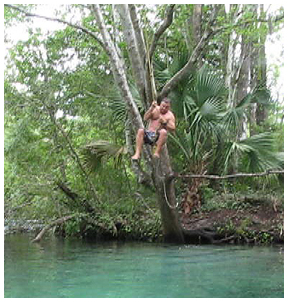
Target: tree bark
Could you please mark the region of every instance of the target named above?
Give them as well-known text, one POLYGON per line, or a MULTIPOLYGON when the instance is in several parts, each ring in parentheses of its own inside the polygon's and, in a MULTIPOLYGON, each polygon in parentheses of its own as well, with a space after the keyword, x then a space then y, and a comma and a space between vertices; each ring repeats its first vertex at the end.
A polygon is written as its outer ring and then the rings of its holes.
POLYGON ((136 36, 132 22, 130 17, 130 13, 127 4, 117 4, 116 8, 119 14, 123 30, 124 37, 128 45, 127 49, 128 49, 129 60, 130 59, 134 77, 135 78, 139 94, 143 103, 143 106, 146 110, 147 108, 145 92, 144 71, 143 61, 142 63, 141 59, 140 54, 138 50, 136 36))
POLYGON ((171 166, 166 145, 165 145, 162 151, 160 159, 155 158, 154 163, 153 178, 158 200, 158 204, 160 209, 162 222, 163 231, 164 239, 167 242, 184 243, 183 231, 179 220, 177 206, 176 201, 174 184, 173 180, 168 176, 172 174, 171 166))
MULTIPOLYGON (((267 64, 266 55, 265 44, 267 35, 263 33, 262 33, 259 38, 259 49, 258 54, 259 54, 257 63, 258 63, 257 73, 255 76, 257 80, 257 84, 256 85, 266 88, 267 86, 267 64)), ((256 104, 256 108, 255 117, 256 123, 258 126, 262 124, 267 118, 268 114, 267 109, 263 104, 256 104)), ((262 18, 265 16, 263 4, 260 4, 260 18, 262 18)))
MULTIPOLYGON (((236 78, 236 72, 234 72, 238 69, 232 64, 235 60, 235 54, 238 38, 238 34, 236 34, 234 30, 232 30, 229 36, 228 47, 227 52, 226 67, 225 84, 228 89, 228 107, 232 108, 236 105, 235 98, 235 90, 236 84, 235 86, 236 78)), ((233 22, 236 23, 237 21, 238 6, 234 4, 232 5, 231 3, 230 7, 231 15, 229 22, 233 22)))
MULTIPOLYGON (((242 34, 240 61, 242 63, 240 67, 240 71, 238 80, 237 85, 237 93, 236 98, 238 103, 247 95, 251 77, 250 70, 251 61, 250 59, 251 45, 247 40, 244 34, 242 34)), ((247 116, 243 114, 243 116, 240 129, 239 128, 238 138, 242 140, 247 138, 248 124, 247 116)))
POLYGON ((192 52, 196 45, 200 42, 202 31, 201 21, 202 19, 202 4, 194 4, 192 5, 188 5, 192 7, 192 10, 191 15, 187 20, 185 25, 186 27, 186 31, 185 36, 186 34, 186 40, 187 48, 188 48, 190 52, 192 52))

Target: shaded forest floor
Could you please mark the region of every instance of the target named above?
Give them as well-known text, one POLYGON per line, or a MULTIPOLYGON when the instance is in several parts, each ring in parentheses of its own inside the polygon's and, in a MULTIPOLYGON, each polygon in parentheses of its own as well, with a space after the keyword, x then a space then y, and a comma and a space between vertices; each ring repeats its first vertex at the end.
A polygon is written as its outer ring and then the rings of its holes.
POLYGON ((196 213, 188 215, 181 215, 181 222, 184 229, 191 232, 190 233, 195 236, 188 236, 186 241, 204 243, 253 243, 257 244, 264 243, 284 243, 284 209, 278 207, 276 203, 262 203, 253 201, 253 203, 241 209, 228 209, 226 208, 209 211, 200 211, 196 213))

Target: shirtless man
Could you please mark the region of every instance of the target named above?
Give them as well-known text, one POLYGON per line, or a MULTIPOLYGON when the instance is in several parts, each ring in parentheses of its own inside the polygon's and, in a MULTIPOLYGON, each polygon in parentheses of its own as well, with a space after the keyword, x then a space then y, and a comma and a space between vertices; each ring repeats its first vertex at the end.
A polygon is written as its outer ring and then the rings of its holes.
POLYGON ((170 101, 168 98, 164 98, 161 102, 160 106, 157 105, 156 101, 153 101, 149 109, 144 115, 144 120, 150 120, 149 123, 148 132, 144 129, 139 129, 137 133, 136 140, 136 151, 131 160, 139 160, 144 142, 152 145, 157 141, 156 149, 153 156, 159 158, 162 146, 167 142, 168 131, 175 131, 175 118, 174 114, 170 110, 170 101))

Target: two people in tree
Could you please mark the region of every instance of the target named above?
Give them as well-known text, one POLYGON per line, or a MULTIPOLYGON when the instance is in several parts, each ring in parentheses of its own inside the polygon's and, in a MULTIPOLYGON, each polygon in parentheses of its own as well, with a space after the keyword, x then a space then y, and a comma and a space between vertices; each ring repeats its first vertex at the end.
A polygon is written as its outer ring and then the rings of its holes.
POLYGON ((171 103, 169 98, 164 98, 158 106, 156 101, 153 101, 150 107, 144 115, 144 121, 149 120, 148 130, 140 128, 137 133, 136 140, 136 149, 135 153, 132 157, 132 160, 138 160, 140 157, 142 148, 144 143, 152 145, 156 144, 156 149, 153 156, 159 158, 162 147, 166 143, 169 130, 170 131, 175 131, 175 118, 174 114, 170 111, 171 103))

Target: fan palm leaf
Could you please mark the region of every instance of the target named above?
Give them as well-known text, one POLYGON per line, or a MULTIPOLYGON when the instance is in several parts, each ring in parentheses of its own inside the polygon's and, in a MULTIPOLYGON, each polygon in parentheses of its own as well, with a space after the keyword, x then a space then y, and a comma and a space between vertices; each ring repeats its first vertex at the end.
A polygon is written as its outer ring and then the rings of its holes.
POLYGON ((281 168, 281 162, 282 154, 276 152, 272 147, 275 146, 275 139, 271 133, 261 133, 240 141, 228 142, 226 144, 226 151, 222 154, 224 154, 224 171, 226 171, 231 163, 235 158, 239 158, 240 164, 241 162, 242 169, 248 172, 255 172, 264 171, 268 169, 274 169, 281 168))
POLYGON ((242 120, 245 114, 247 114, 247 109, 251 108, 251 103, 256 103, 266 105, 270 104, 271 98, 270 91, 265 88, 260 87, 256 87, 253 91, 249 93, 235 106, 229 108, 223 116, 223 125, 225 126, 225 130, 228 131, 236 132, 239 127, 241 126, 242 120))
MULTIPOLYGON (((112 121, 114 122, 118 121, 124 124, 127 119, 127 109, 126 104, 123 100, 120 94, 116 91, 114 94, 109 96, 111 100, 109 103, 109 108, 111 109, 112 113, 112 121)), ((130 90, 132 94, 134 100, 138 108, 139 112, 143 113, 144 108, 136 86, 131 82, 132 83, 129 83, 130 90)))
POLYGON ((101 140, 94 142, 87 145, 83 148, 82 154, 82 158, 84 162, 85 167, 91 171, 94 171, 100 168, 105 157, 108 161, 109 158, 113 158, 115 165, 117 165, 121 164, 122 159, 123 155, 127 154, 127 150, 125 146, 120 146, 109 142, 104 140, 101 140))

